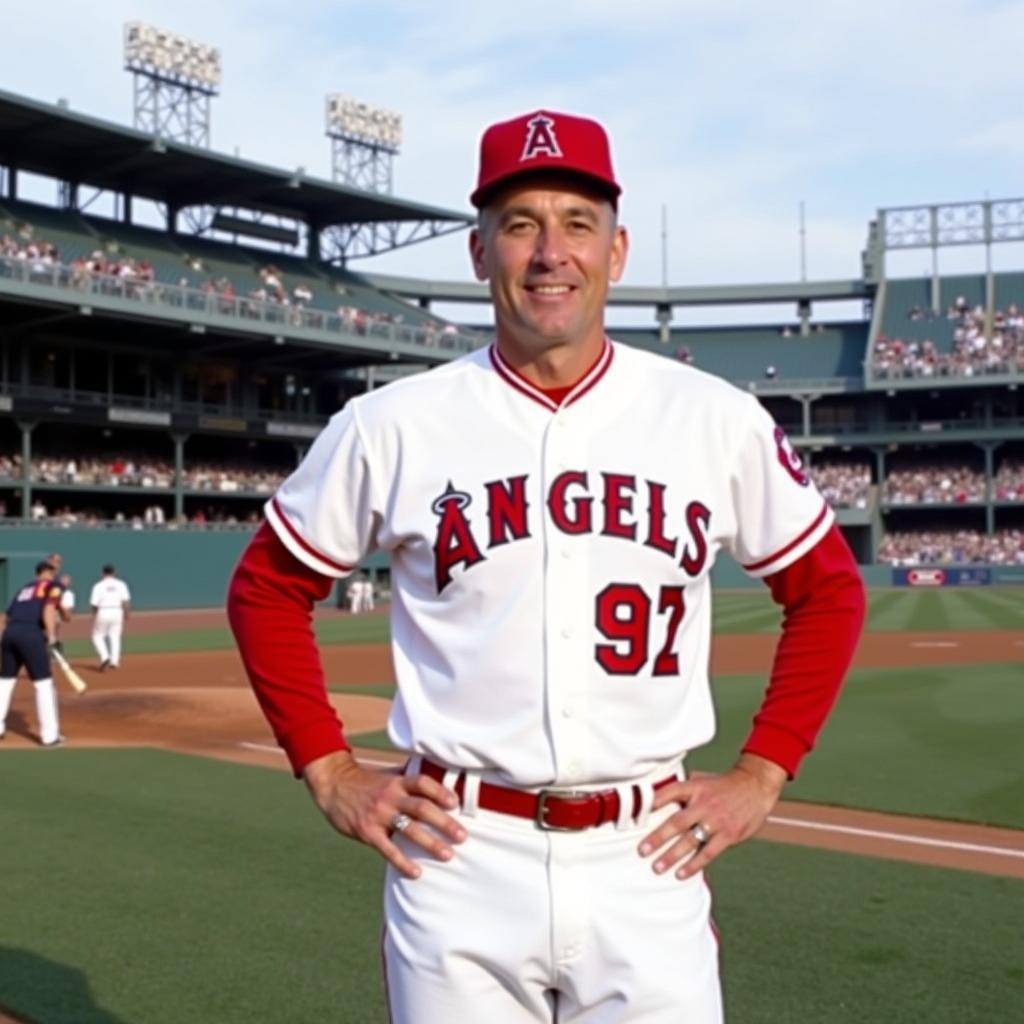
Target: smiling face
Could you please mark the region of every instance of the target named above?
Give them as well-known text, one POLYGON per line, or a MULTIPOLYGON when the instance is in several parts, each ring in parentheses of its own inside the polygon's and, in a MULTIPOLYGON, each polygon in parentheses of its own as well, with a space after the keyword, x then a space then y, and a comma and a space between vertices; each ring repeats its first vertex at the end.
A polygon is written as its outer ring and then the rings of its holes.
POLYGON ((598 193, 564 178, 532 177, 499 192, 481 212, 479 227, 471 233, 470 250, 477 279, 488 281, 495 311, 497 344, 503 355, 517 368, 544 386, 573 383, 599 356, 604 340, 604 310, 610 283, 621 279, 628 246, 625 229, 618 225, 611 204, 598 193), (555 381, 552 376, 569 378, 555 381))

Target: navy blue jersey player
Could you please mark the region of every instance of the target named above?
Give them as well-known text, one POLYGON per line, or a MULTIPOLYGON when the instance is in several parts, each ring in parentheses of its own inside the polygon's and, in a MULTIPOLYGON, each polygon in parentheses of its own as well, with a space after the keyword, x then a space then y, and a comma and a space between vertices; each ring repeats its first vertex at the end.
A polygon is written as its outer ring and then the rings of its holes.
POLYGON ((0 639, 0 738, 5 733, 6 718, 19 669, 24 666, 34 685, 40 738, 43 745, 54 746, 63 742, 59 727, 57 700, 50 662, 49 646, 55 643, 62 588, 54 579, 57 570, 52 563, 44 561, 36 565, 36 576, 17 591, 6 611, 6 626, 0 639))

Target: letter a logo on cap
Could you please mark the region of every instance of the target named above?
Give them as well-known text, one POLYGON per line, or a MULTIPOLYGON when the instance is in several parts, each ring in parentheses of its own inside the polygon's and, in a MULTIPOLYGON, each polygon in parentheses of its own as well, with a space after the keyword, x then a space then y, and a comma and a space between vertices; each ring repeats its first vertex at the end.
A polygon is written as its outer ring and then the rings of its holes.
POLYGON ((527 134, 522 155, 520 160, 525 161, 541 155, 546 155, 559 158, 563 156, 554 131, 554 120, 543 115, 539 115, 527 122, 527 134))

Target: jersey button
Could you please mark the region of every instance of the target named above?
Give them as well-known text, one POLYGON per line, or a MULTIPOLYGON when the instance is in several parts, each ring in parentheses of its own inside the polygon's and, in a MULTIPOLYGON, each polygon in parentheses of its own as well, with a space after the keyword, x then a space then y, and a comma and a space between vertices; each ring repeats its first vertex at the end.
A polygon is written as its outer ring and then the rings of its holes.
POLYGON ((562 709, 562 713, 563 717, 567 718, 572 718, 575 713, 575 708, 571 705, 565 705, 562 709))
POLYGON ((560 549, 561 558, 568 560, 571 558, 571 551, 566 547, 560 549))
POLYGON ((561 636, 566 639, 570 639, 573 633, 571 626, 563 626, 561 630, 561 636))

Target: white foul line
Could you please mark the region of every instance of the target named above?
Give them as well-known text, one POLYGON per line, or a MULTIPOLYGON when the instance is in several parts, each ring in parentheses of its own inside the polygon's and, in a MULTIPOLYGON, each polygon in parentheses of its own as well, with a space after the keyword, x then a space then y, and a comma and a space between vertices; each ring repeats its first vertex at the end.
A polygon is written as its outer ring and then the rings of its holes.
POLYGON ((779 817, 769 815, 768 822, 774 824, 844 834, 924 846, 1024 859, 1024 850, 1013 850, 993 846, 937 839, 883 831, 779 817))
MULTIPOLYGON (((284 752, 280 747, 269 745, 242 741, 237 744, 241 747, 256 751, 272 753, 276 753, 283 756, 284 752)), ((398 762, 376 760, 360 757, 359 762, 376 767, 387 767, 394 768, 398 762)))
MULTIPOLYGON (((1024 859, 1024 850, 1020 851, 985 845, 943 840, 897 833, 788 818, 771 815, 767 820, 772 824, 879 839, 916 845, 1018 858, 1024 859)), ((253 750, 283 754, 283 750, 276 746, 240 741, 239 746, 253 750)), ((377 767, 395 767, 395 762, 382 761, 360 757, 360 762, 377 767)))

